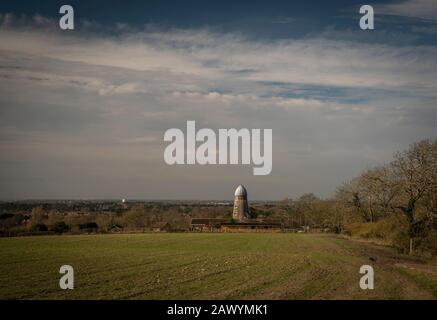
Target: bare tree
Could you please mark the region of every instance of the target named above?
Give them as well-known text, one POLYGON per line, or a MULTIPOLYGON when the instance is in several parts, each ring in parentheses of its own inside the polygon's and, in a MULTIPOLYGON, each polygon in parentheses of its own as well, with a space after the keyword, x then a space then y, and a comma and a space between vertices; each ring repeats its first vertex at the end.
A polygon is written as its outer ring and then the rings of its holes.
POLYGON ((408 231, 410 239, 410 254, 413 254, 413 238, 418 236, 423 220, 416 217, 416 209, 419 201, 424 198, 435 194, 437 177, 437 141, 424 140, 412 145, 408 150, 396 154, 395 159, 391 164, 394 174, 396 183, 400 192, 398 197, 399 205, 394 207, 401 210, 406 217, 408 222, 408 231))
POLYGON ((370 222, 376 222, 380 217, 387 216, 392 210, 393 203, 399 189, 393 178, 393 171, 387 166, 380 167, 376 167, 366 171, 359 177, 360 190, 365 203, 365 206, 370 218, 370 222))
POLYGON ((45 213, 42 207, 40 206, 39 206, 32 209, 29 223, 30 228, 33 228, 44 223, 45 219, 45 213))
POLYGON ((366 196, 363 190, 360 177, 357 177, 348 182, 344 183, 337 189, 336 196, 336 200, 341 203, 346 211, 351 211, 359 215, 366 222, 371 222, 372 219, 366 207, 366 196))

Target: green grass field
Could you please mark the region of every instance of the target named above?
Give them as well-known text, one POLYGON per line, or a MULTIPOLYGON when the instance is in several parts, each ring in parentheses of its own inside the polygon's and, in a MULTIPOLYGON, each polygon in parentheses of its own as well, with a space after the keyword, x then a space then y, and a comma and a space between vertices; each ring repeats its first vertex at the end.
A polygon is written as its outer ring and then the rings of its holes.
POLYGON ((5 299, 437 299, 437 266, 435 261, 424 262, 417 259, 398 255, 392 249, 326 235, 296 234, 137 234, 24 237, 0 239, 0 298, 5 299), (359 267, 364 264, 373 265, 375 272, 375 290, 361 290, 359 286, 359 267), (59 267, 65 264, 73 265, 75 273, 75 290, 61 290, 59 286, 59 267))

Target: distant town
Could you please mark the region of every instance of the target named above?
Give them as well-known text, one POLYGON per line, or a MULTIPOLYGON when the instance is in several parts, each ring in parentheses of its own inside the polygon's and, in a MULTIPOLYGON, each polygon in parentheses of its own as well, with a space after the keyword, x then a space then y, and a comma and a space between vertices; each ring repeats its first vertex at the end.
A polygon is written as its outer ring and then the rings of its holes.
MULTIPOLYGON (((232 222, 233 201, 219 200, 202 201, 190 200, 135 200, 121 199, 119 200, 38 200, 4 201, 0 202, 0 236, 35 235, 69 233, 143 232, 176 232, 199 231, 217 231, 215 225, 219 222, 232 222)), ((250 213, 252 218, 258 218, 265 221, 280 223, 282 228, 292 228, 305 230, 304 225, 304 215, 295 211, 294 220, 287 213, 295 202, 287 199, 283 201, 250 201, 250 213)))

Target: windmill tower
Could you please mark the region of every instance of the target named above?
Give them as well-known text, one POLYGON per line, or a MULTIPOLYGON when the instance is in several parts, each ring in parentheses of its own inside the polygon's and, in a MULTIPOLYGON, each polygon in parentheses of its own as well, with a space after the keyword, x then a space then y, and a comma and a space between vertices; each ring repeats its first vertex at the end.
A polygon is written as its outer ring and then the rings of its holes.
POLYGON ((247 198, 247 192, 244 186, 243 185, 239 185, 235 191, 234 197, 233 218, 236 221, 243 221, 247 219, 249 219, 249 210, 247 198))

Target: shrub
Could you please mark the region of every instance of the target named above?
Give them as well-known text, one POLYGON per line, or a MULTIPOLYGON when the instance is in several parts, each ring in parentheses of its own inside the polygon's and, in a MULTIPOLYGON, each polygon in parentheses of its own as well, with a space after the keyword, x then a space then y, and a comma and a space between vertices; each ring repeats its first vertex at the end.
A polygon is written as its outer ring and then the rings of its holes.
POLYGON ((95 222, 92 222, 88 223, 80 224, 79 227, 81 230, 86 229, 97 229, 98 227, 98 226, 95 222))
POLYGON ((352 223, 345 226, 345 233, 351 236, 367 239, 375 240, 397 247, 401 252, 408 248, 407 224, 403 216, 394 215, 381 220, 375 223, 368 222, 366 223, 352 223))
POLYGON ((48 231, 48 227, 44 224, 43 224, 39 223, 41 224, 36 224, 31 227, 31 231, 34 232, 44 232, 48 231))
POLYGON ((415 253, 418 254, 428 256, 437 256, 437 229, 432 229, 423 237, 414 239, 415 243, 415 253))
POLYGON ((61 221, 62 222, 57 222, 52 225, 51 224, 50 230, 55 232, 56 233, 63 233, 69 231, 70 228, 69 227, 65 222, 61 221))

